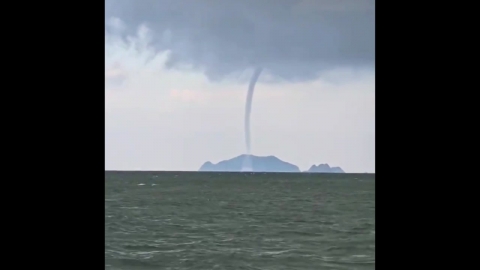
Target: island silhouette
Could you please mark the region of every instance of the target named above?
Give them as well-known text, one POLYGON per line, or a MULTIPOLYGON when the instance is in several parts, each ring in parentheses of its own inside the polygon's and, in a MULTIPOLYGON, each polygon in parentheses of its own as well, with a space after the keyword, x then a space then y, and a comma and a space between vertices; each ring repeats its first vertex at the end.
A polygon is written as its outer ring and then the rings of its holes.
MULTIPOLYGON (((233 172, 243 172, 247 171, 256 172, 284 172, 297 173, 301 172, 298 166, 281 160, 274 156, 258 156, 245 154, 226 160, 221 161, 215 164, 209 161, 205 162, 200 168, 199 171, 210 171, 233 172)), ((331 167, 327 164, 321 164, 317 165, 312 165, 306 173, 345 173, 340 167, 331 167)))

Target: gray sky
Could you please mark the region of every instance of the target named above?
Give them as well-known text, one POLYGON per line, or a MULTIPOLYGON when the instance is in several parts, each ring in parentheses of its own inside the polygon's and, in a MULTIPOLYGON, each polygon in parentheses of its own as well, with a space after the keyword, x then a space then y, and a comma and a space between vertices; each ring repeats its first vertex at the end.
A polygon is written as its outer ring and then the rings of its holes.
POLYGON ((341 167, 348 172, 375 172, 375 63, 374 0, 264 0, 260 1, 204 0, 144 0, 140 1, 120 0, 107 0, 105 30, 106 170, 196 170, 206 161, 216 162, 245 153, 243 121, 248 81, 255 66, 263 66, 264 70, 256 86, 251 117, 252 141, 252 153, 256 155, 274 155, 305 170, 313 164, 325 163, 341 167))

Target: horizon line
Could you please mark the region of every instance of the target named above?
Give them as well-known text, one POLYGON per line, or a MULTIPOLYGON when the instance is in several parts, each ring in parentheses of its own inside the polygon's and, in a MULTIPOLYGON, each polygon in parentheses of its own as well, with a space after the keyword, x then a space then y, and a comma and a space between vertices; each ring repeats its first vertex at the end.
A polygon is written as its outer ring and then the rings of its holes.
POLYGON ((204 173, 255 173, 276 173, 297 174, 375 174, 375 172, 347 172, 341 173, 321 172, 310 172, 306 171, 294 172, 277 172, 255 171, 244 172, 240 171, 209 171, 187 170, 150 170, 136 169, 130 170, 110 169, 105 169, 105 172, 176 172, 180 173, 185 172, 191 173, 195 172, 204 173))

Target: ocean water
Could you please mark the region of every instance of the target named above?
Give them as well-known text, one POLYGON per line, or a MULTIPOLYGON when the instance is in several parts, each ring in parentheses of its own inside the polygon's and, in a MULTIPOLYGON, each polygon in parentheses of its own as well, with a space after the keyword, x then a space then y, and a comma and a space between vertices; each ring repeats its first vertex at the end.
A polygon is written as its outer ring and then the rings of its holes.
POLYGON ((299 174, 172 172, 105 172, 105 268, 130 270, 141 269, 229 269, 275 269, 375 269, 375 174, 299 174))

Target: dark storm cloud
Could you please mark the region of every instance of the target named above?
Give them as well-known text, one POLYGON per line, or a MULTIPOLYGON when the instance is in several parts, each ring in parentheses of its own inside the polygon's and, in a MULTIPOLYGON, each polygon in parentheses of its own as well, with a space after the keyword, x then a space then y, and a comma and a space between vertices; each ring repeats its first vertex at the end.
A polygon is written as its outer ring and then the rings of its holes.
POLYGON ((106 0, 106 18, 119 17, 131 32, 144 22, 153 32, 155 48, 159 50, 169 49, 171 53, 167 66, 173 68, 187 64, 202 70, 212 80, 220 79, 233 72, 260 66, 267 72, 287 80, 305 80, 315 78, 321 70, 339 67, 374 67, 375 57, 375 0, 199 0, 106 0))

